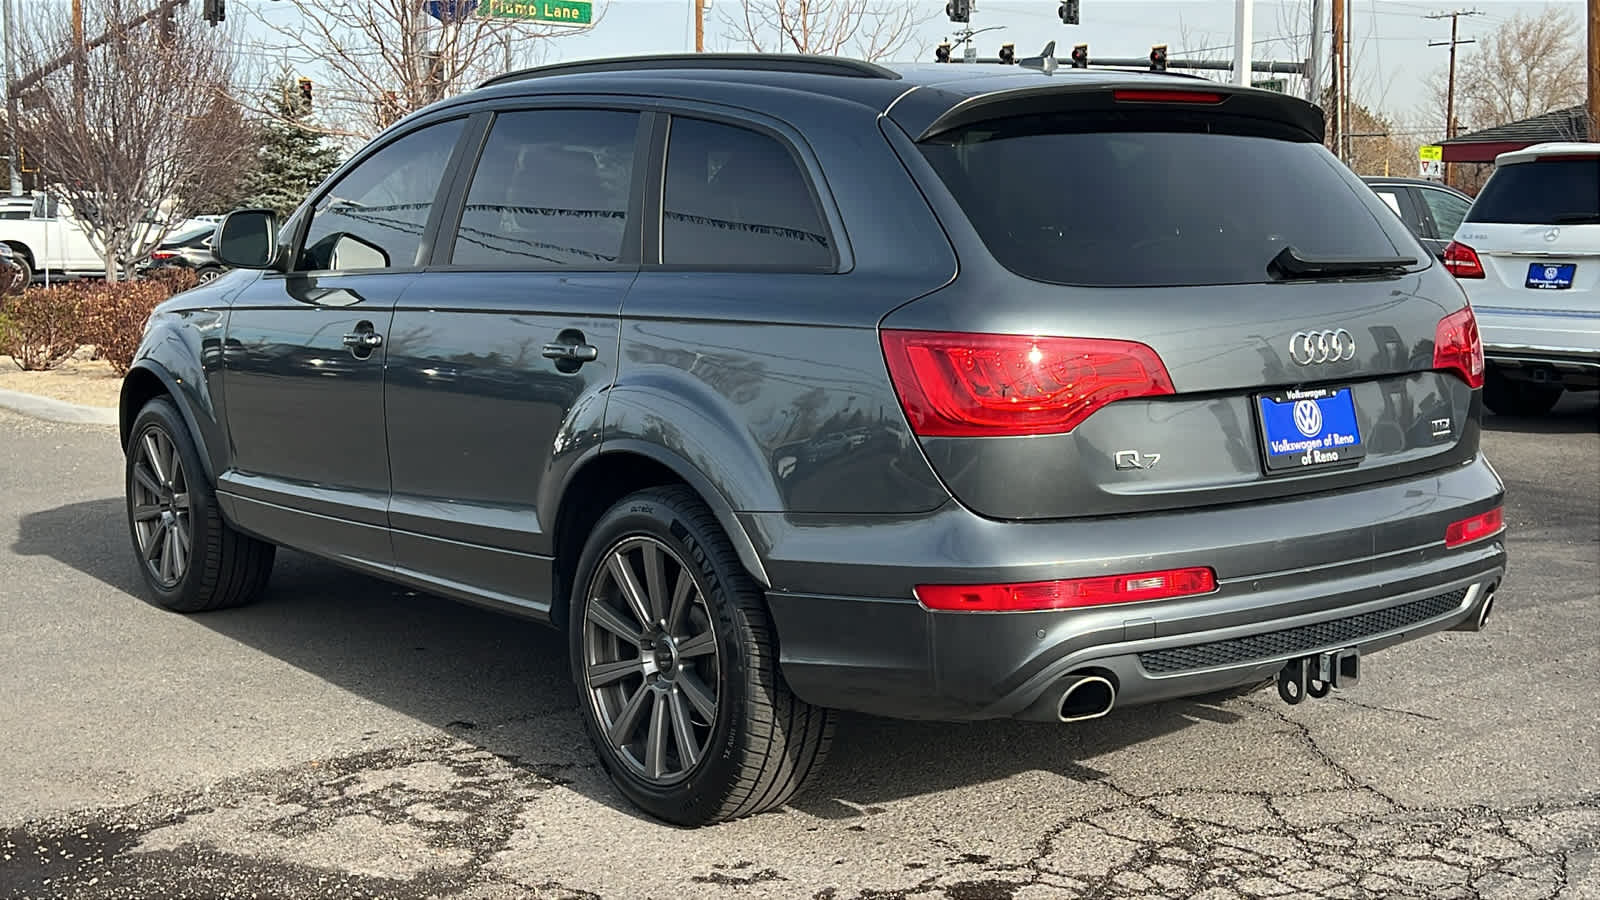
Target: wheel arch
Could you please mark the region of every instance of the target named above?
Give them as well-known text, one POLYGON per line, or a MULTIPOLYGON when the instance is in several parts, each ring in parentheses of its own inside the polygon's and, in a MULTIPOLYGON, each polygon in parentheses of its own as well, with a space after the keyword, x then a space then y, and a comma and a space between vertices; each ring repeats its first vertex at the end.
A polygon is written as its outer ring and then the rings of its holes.
POLYGON ((211 448, 190 404, 186 391, 181 389, 177 378, 161 364, 148 358, 135 362, 124 378, 119 399, 119 443, 126 453, 133 424, 142 408, 155 398, 166 397, 176 407, 191 437, 195 441, 208 484, 215 484, 216 470, 211 448))
POLYGON ((764 588, 771 584, 754 542, 729 503, 706 476, 680 456, 663 447, 636 439, 606 440, 602 448, 574 466, 562 487, 553 528, 555 560, 551 620, 556 627, 565 628, 572 584, 585 541, 600 517, 623 497, 640 490, 663 485, 682 484, 694 491, 709 507, 732 544, 743 566, 764 588))
POLYGON ((26 260, 31 268, 36 268, 35 263, 37 258, 29 246, 25 243, 21 241, 13 239, 6 239, 2 242, 11 247, 14 253, 22 255, 26 260))

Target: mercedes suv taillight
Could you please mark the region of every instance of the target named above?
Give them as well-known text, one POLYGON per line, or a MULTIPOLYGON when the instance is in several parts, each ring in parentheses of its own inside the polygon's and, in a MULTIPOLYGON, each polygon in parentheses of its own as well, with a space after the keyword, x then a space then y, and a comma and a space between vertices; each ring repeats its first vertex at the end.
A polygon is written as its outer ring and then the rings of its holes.
POLYGON ((1472 247, 1452 240, 1444 250, 1443 261, 1446 269, 1457 278, 1470 279, 1482 279, 1487 276, 1478 255, 1472 247))
POLYGON ((1433 363, 1433 369, 1456 373, 1472 388, 1481 388, 1485 379, 1485 367, 1483 347, 1472 307, 1467 306, 1443 318, 1436 327, 1433 363))
POLYGON ((891 379, 914 432, 920 436, 998 436, 1066 433, 1107 404, 1131 398, 1174 394, 1174 387, 1163 363, 1153 349, 1138 342, 1065 337, 884 330, 882 340, 891 379))

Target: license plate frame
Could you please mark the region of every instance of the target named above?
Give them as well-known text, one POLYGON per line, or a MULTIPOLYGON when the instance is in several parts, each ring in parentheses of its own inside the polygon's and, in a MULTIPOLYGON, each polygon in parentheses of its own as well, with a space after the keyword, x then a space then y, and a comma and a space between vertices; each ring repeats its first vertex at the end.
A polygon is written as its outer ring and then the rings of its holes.
POLYGON ((1549 264, 1535 262, 1530 263, 1525 281, 1525 288, 1537 290, 1570 290, 1575 280, 1576 263, 1549 264))
POLYGON ((1268 475, 1334 468, 1357 463, 1366 456, 1353 389, 1349 384, 1316 388, 1297 388, 1255 394, 1254 402, 1263 462, 1268 475))

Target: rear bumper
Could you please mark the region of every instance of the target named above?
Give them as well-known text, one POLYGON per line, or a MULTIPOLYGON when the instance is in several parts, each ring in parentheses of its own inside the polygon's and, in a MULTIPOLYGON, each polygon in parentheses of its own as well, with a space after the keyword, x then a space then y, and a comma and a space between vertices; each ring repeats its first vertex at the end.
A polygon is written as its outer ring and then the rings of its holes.
POLYGON ((767 595, 778 632, 782 670, 795 693, 812 703, 900 718, 967 719, 1014 717, 1055 720, 1058 699, 1072 678, 1096 673, 1116 685, 1118 707, 1215 691, 1265 679, 1294 657, 1352 646, 1370 652, 1443 629, 1473 624, 1505 573, 1506 555, 1501 537, 1448 551, 1442 544, 1445 524, 1499 505, 1504 488, 1482 457, 1448 472, 1347 492, 1288 501, 1154 516, 1044 523, 993 522, 951 505, 922 519, 876 523, 872 536, 834 545, 834 556, 809 566, 785 554, 784 548, 809 544, 804 524, 766 522, 765 538, 779 537, 767 564, 775 588, 767 595), (985 614, 930 612, 911 598, 910 586, 869 596, 835 589, 836 579, 873 568, 875 584, 1031 580, 1209 564, 1218 569, 1219 590, 1203 597, 1067 611, 985 614), (829 583, 807 591, 799 582, 808 572, 829 583), (984 563, 985 548, 1009 548, 984 563), (943 566, 922 562, 941 555, 943 566))
POLYGON ((1474 308, 1488 360, 1512 379, 1566 384, 1571 389, 1593 389, 1600 386, 1600 311, 1569 311, 1496 306, 1473 297, 1474 308))

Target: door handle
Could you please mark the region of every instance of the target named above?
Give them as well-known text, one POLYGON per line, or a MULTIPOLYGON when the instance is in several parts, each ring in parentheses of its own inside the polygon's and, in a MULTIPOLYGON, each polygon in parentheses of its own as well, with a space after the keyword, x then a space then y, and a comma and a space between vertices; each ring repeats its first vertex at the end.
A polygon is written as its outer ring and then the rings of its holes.
POLYGON ((383 335, 368 330, 344 334, 342 341, 345 346, 358 350, 368 350, 380 347, 383 343, 383 335))
POLYGON ((598 347, 585 343, 550 343, 543 346, 542 353, 543 357, 555 360, 567 360, 579 362, 595 361, 598 357, 598 347))

